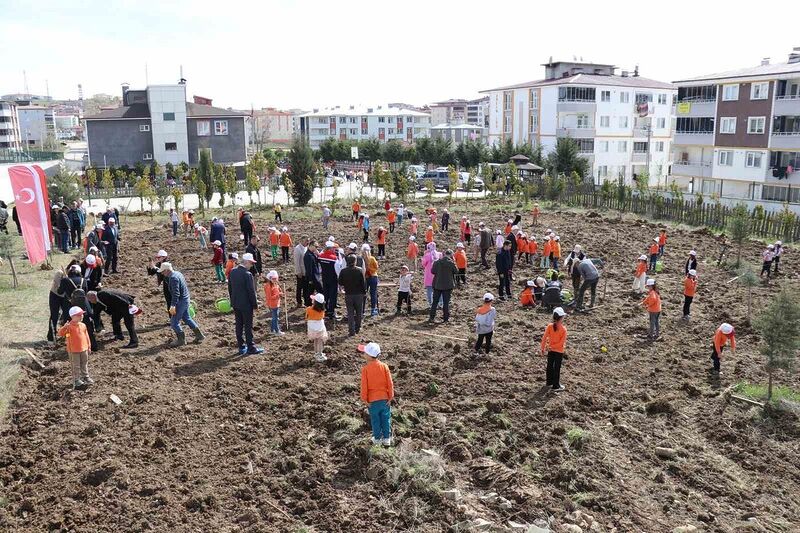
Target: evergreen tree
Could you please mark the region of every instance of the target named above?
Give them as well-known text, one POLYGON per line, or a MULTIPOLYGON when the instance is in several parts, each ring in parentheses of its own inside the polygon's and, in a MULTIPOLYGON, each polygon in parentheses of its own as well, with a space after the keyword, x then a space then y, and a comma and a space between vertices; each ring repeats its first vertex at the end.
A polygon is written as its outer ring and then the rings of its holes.
POLYGON ((291 191, 291 195, 299 206, 306 206, 313 196, 313 191, 314 163, 312 151, 304 140, 297 137, 294 141, 288 157, 289 163, 288 180, 292 184, 287 186, 287 192, 291 191))
MULTIPOLYGON (((204 198, 205 200, 207 208, 213 196, 214 190, 214 173, 213 164, 209 150, 205 149, 201 149, 197 174, 198 179, 203 182, 203 193, 199 198, 201 202, 204 198)), ((200 187, 196 186, 200 195, 200 187)))
POLYGON ((768 386, 767 405, 772 398, 773 381, 775 370, 793 371, 800 345, 800 304, 789 288, 784 287, 772 300, 767 307, 757 318, 754 325, 761 335, 762 340, 761 353, 767 358, 765 367, 768 374, 768 386))
POLYGON ((740 203, 733 210, 728 225, 732 240, 737 246, 737 251, 736 268, 740 267, 742 248, 750 233, 750 217, 747 209, 745 205, 740 203))

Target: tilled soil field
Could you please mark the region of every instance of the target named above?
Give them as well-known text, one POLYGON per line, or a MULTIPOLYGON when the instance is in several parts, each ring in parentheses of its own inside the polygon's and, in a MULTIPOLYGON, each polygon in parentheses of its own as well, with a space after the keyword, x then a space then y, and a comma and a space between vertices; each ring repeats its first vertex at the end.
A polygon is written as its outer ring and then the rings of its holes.
MULTIPOLYGON (((292 266, 266 261, 287 282, 291 329, 285 337, 270 337, 267 310, 257 312, 256 336, 266 351, 262 356, 235 357, 233 317, 215 312, 212 302, 225 294, 225 287, 214 283, 210 255, 197 250, 196 240, 172 239, 165 228, 125 229, 120 273, 106 279, 106 285, 133 293, 146 313, 139 318, 140 348, 128 353, 111 341, 89 361, 96 384, 86 392, 70 391, 69 367, 64 354, 40 348, 45 368, 26 369, 0 434, 0 531, 418 531, 509 530, 515 524, 535 524, 557 531, 670 531, 685 525, 708 531, 800 531, 800 425, 790 414, 763 417, 760 409, 726 401, 724 391, 738 381, 765 382, 757 337, 746 322, 747 296, 731 274, 715 266, 720 242, 706 230, 670 229, 664 271, 657 276, 664 302, 661 339, 647 341, 647 315, 630 290, 635 259, 659 230, 655 223, 617 219, 614 214, 545 213, 537 228, 524 227, 540 237, 547 226, 559 232, 566 252, 575 243, 606 262, 597 310, 568 316, 568 357, 561 374, 567 391, 557 395, 546 392, 539 344, 549 313, 521 309, 517 301, 496 303, 499 314, 493 354, 473 357, 474 312, 484 291, 497 292, 495 272, 470 264, 467 287, 454 291, 451 323, 427 326, 421 272, 414 279, 414 316, 394 317, 395 288, 381 288, 382 315, 366 319, 360 339, 347 338, 345 323, 330 324, 329 362, 314 363, 300 309, 295 308, 292 266), (393 373, 397 396, 392 415, 397 446, 389 449, 370 448, 368 416, 358 394, 361 361, 354 346, 361 340, 377 340, 393 373), (186 275, 208 340, 202 344, 167 350, 170 338, 161 292, 144 268, 157 249, 166 248, 175 267, 186 275), (725 353, 721 379, 710 378, 712 332, 724 320, 736 325, 738 354, 725 353), (698 250, 700 283, 690 323, 680 321, 684 256, 691 249, 698 250), (119 406, 108 399, 113 393, 123 401, 119 406)), ((324 240, 330 232, 345 244, 358 236, 353 224, 341 218, 324 232, 318 222, 287 222, 295 239, 303 233, 324 240)), ((394 282, 404 260, 407 235, 404 225, 388 238, 388 258, 380 262, 382 281, 394 282)), ((754 309, 760 309, 771 291, 794 280, 797 262, 791 249, 781 264, 786 274, 754 290, 754 309)), ((441 249, 455 246, 460 211, 452 208, 455 228, 437 238, 441 249)), ((515 298, 532 268, 516 267, 515 298)), ((488 225, 502 227, 503 214, 485 216, 488 225)), ((753 242, 745 254, 756 259, 761 246, 753 242)))

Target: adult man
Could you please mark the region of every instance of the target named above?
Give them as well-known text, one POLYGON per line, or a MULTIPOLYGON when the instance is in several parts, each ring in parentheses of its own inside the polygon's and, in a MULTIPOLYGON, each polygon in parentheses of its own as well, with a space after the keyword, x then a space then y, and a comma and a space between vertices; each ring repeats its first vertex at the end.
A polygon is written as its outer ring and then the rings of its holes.
POLYGON ((584 307, 584 295, 587 287, 591 289, 591 300, 590 307, 594 307, 595 301, 596 288, 599 280, 599 274, 597 269, 591 260, 587 257, 582 260, 578 266, 578 269, 583 280, 577 295, 577 309, 581 311, 584 307))
POLYGON ((433 299, 430 310, 428 323, 434 323, 435 318, 440 299, 443 301, 443 322, 449 322, 449 304, 452 291, 455 286, 455 281, 458 270, 453 260, 453 254, 452 250, 447 250, 442 258, 434 262, 431 269, 434 276, 433 283, 433 299))
POLYGON ((102 234, 104 230, 104 227, 102 223, 99 223, 94 226, 93 231, 87 233, 87 250, 92 247, 97 247, 105 259, 106 255, 105 246, 102 241, 102 234))
POLYGON ((520 231, 518 226, 512 224, 512 229, 511 234, 507 236, 507 240, 511 242, 511 250, 510 248, 511 256, 511 264, 513 268, 515 258, 517 257, 518 249, 518 235, 520 231))
POLYGON ((322 224, 324 229, 327 230, 328 228, 331 216, 331 212, 330 208, 326 205, 323 205, 322 210, 322 224))
POLYGON ((130 295, 116 290, 104 289, 99 291, 91 291, 87 293, 87 298, 92 305, 94 312, 94 318, 96 323, 100 323, 100 314, 103 310, 110 315, 112 320, 112 327, 115 340, 124 340, 120 324, 123 320, 129 335, 129 342, 121 348, 131 349, 138 347, 138 337, 134 325, 134 316, 139 312, 137 307, 134 304, 134 297, 130 295))
POLYGON ((220 241, 223 254, 223 257, 226 257, 226 245, 225 234, 226 232, 223 219, 219 219, 214 217, 210 226, 210 230, 209 241, 212 242, 216 241, 220 241))
POLYGON ((253 231, 254 227, 251 215, 247 211, 243 211, 242 215, 239 221, 242 234, 244 237, 244 242, 245 246, 248 245, 253 236, 253 231))
POLYGON ((239 348, 239 355, 254 355, 263 353, 264 349, 255 345, 253 338, 253 315, 258 306, 253 276, 250 271, 255 261, 253 255, 249 253, 244 253, 241 262, 230 273, 228 277, 228 291, 232 308, 235 314, 235 328, 237 344, 239 348))
POLYGON ((118 228, 116 226, 116 219, 111 216, 108 220, 107 226, 103 231, 103 243, 105 247, 106 255, 106 262, 105 266, 106 270, 106 274, 111 273, 117 273, 118 250, 119 232, 118 228))
POLYGON ((260 278, 263 271, 263 266, 261 253, 258 245, 260 241, 260 237, 257 235, 253 235, 245 249, 245 253, 251 254, 254 258, 254 262, 250 270, 255 282, 260 278))
POLYGON ((487 228, 483 222, 479 222, 479 232, 478 237, 480 240, 480 256, 481 264, 485 270, 489 268, 486 256, 489 249, 493 246, 494 240, 491 231, 487 228))
POLYGON ((323 292, 325 297, 326 315, 327 318, 335 318, 335 310, 337 301, 338 285, 338 278, 336 270, 336 264, 339 258, 335 250, 335 243, 331 241, 325 242, 325 250, 320 254, 318 258, 321 269, 321 277, 323 292))
POLYGON ((316 241, 309 241, 303 260, 306 279, 306 294, 304 294, 304 304, 307 306, 311 305, 311 295, 317 292, 322 293, 321 272, 316 247, 316 241))
POLYGON ((500 301, 505 301, 507 295, 510 300, 512 295, 510 288, 511 275, 513 263, 512 254, 511 252, 512 248, 511 235, 509 239, 504 241, 502 248, 496 253, 496 267, 499 280, 498 289, 500 301))
POLYGON ((367 289, 366 283, 363 270, 355 266, 356 260, 356 255, 351 254, 346 256, 346 267, 340 272, 338 282, 345 291, 345 299, 349 332, 349 336, 353 336, 360 332, 362 322, 367 289))
POLYGON ((83 214, 78 205, 77 201, 73 201, 71 209, 69 210, 70 226, 70 239, 72 248, 78 248, 80 244, 82 232, 81 231, 84 224, 83 219, 83 214))
POLYGON ((309 240, 308 236, 304 235, 300 239, 298 243, 294 248, 293 257, 293 263, 296 280, 296 290, 295 295, 297 307, 302 307, 305 302, 308 302, 308 284, 306 279, 306 275, 304 263, 304 258, 309 240))
POLYGON ((70 219, 66 207, 60 206, 57 212, 56 227, 59 233, 59 244, 60 248, 63 253, 69 253, 70 244, 71 224, 70 219))
POLYGON ((171 305, 171 295, 169 287, 169 281, 163 274, 159 272, 159 268, 163 262, 167 260, 168 254, 165 250, 159 250, 147 268, 148 275, 156 275, 157 284, 162 286, 163 295, 165 300, 167 312, 169 316, 169 309, 171 305))
POLYGON ((171 326, 176 334, 176 339, 169 343, 169 347, 178 347, 186 344, 185 335, 180 325, 181 320, 193 331, 195 337, 194 343, 200 343, 205 337, 198 325, 189 315, 190 295, 189 289, 185 279, 182 273, 173 270, 171 263, 165 261, 158 267, 158 272, 164 275, 168 280, 171 299, 169 311, 171 318, 171 326))
POLYGON ((109 206, 106 211, 101 217, 104 223, 108 226, 109 219, 114 218, 117 223, 117 228, 121 228, 120 220, 119 216, 119 212, 117 208, 109 206))
POLYGON ((102 268, 98 267, 96 255, 88 254, 81 264, 81 273, 87 284, 87 289, 90 291, 95 291, 100 287, 102 278, 102 268))

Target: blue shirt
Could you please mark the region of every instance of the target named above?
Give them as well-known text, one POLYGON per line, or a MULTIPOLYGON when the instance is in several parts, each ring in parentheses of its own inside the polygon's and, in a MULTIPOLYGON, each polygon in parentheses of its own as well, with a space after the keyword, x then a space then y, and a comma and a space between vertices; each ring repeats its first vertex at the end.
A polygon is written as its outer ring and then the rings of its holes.
POLYGON ((184 275, 177 271, 173 271, 169 278, 169 288, 171 296, 171 301, 170 305, 175 307, 180 303, 188 304, 190 300, 190 293, 184 275))

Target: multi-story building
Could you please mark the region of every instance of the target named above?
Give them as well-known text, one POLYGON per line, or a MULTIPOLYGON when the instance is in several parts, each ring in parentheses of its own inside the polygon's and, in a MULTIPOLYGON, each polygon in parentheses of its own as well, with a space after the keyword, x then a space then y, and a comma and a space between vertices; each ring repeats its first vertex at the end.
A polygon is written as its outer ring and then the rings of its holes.
POLYGON ((766 58, 759 66, 691 78, 678 81, 677 115, 674 142, 674 160, 671 177, 676 183, 694 193, 746 199, 800 202, 800 114, 800 49, 796 48, 786 63, 772 64, 766 58))
POLYGON ((468 124, 440 124, 431 126, 430 131, 431 139, 440 138, 452 141, 455 145, 464 141, 469 140, 475 141, 484 139, 486 128, 478 125, 468 124))
POLYGON ((19 125, 22 142, 26 147, 36 149, 41 149, 48 144, 52 147, 55 143, 56 135, 53 108, 41 105, 19 105, 18 101, 17 111, 19 120, 19 125))
POLYGON ((0 149, 20 150, 21 146, 21 142, 16 104, 11 101, 0 101, 0 149))
POLYGON ((263 109, 253 111, 250 123, 251 132, 250 139, 251 144, 267 145, 276 144, 281 144, 286 145, 291 143, 296 131, 297 122, 296 117, 305 112, 296 110, 285 111, 274 108, 261 108, 263 109))
POLYGON ((489 94, 489 145, 510 140, 515 144, 541 144, 546 152, 552 151, 559 137, 572 137, 578 144, 581 154, 589 160, 592 175, 597 182, 622 176, 628 183, 637 175, 648 170, 651 184, 664 183, 670 164, 673 108, 671 104, 678 88, 671 84, 641 77, 637 69, 631 73, 623 71, 618 76, 613 65, 574 62, 550 62, 545 65, 545 79, 482 91, 489 94))
POLYGON ((122 105, 85 118, 90 163, 98 167, 127 165, 132 166, 139 162, 178 163, 185 162, 192 166, 198 164, 201 148, 210 150, 212 158, 217 163, 236 163, 246 161, 248 137, 246 123, 247 114, 211 106, 211 100, 195 96, 195 102, 186 102, 186 83, 170 85, 151 85, 142 90, 129 90, 128 85, 123 85, 122 105))
POLYGON ((55 130, 56 138, 62 140, 77 138, 81 138, 82 134, 82 129, 79 114, 75 113, 63 114, 58 114, 58 110, 54 116, 55 130))
POLYGON ((448 124, 469 124, 488 128, 489 124, 489 96, 471 100, 459 99, 452 99, 440 102, 430 104, 431 121, 433 125, 448 124))
POLYGON ((380 106, 357 109, 353 105, 346 109, 338 107, 331 109, 316 109, 311 112, 300 115, 300 128, 298 133, 306 139, 312 148, 317 148, 322 141, 331 137, 343 140, 356 140, 377 139, 380 143, 395 140, 410 144, 414 143, 417 139, 430 136, 430 114, 403 108, 380 106))

